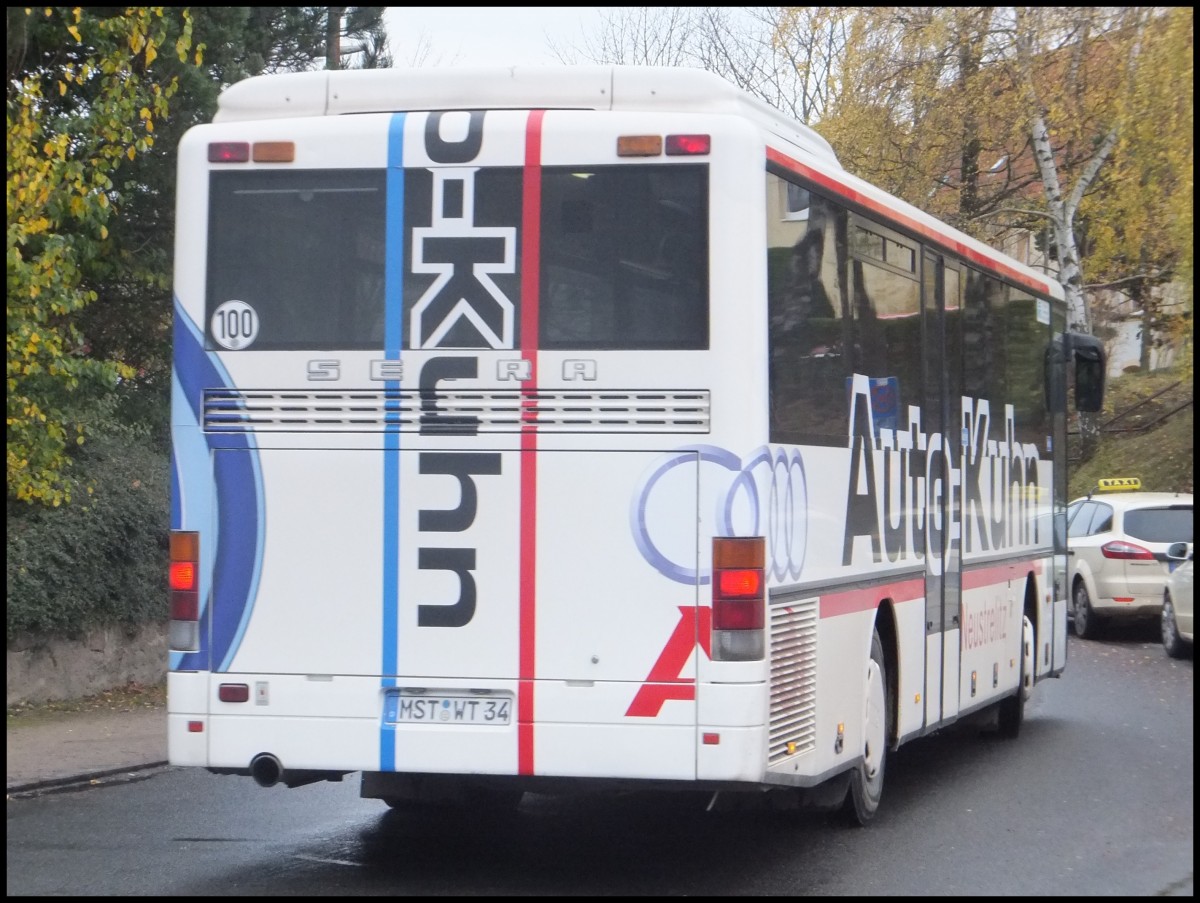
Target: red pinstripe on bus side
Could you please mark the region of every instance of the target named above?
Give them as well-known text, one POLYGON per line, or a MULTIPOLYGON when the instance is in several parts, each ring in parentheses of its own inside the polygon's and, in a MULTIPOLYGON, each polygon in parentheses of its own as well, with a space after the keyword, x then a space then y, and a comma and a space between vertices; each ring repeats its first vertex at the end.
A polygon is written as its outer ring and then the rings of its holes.
MULTIPOLYGON (((888 599, 895 603, 902 603, 925 597, 924 580, 917 578, 901 581, 896 583, 822 595, 820 599, 820 618, 828 618, 875 609, 881 600, 888 599)), ((962 590, 971 590, 1000 584, 1030 571, 1039 575, 1044 568, 1041 559, 1005 565, 991 566, 965 570, 962 575, 962 590)))
MULTIPOLYGON (((518 727, 518 773, 525 775, 534 774, 534 695, 535 661, 537 482, 537 434, 535 425, 526 425, 521 435, 520 494, 520 561, 518 727)), ((530 364, 529 390, 536 390, 538 379, 538 314, 540 250, 541 168, 541 145, 544 110, 530 112, 526 128, 526 145, 523 190, 523 244, 521 251, 521 353, 530 364)), ((523 420, 532 420, 535 416, 531 409, 536 403, 527 394, 523 401, 523 420)))

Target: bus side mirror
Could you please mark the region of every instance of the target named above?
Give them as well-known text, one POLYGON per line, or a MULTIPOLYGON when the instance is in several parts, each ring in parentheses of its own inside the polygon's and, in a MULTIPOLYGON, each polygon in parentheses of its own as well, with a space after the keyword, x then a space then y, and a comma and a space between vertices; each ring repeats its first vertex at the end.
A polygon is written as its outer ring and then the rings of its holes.
POLYGON ((1069 343, 1075 367, 1075 402, 1077 410, 1083 412, 1099 412, 1103 405, 1106 359, 1102 342, 1093 336, 1079 333, 1068 333, 1066 337, 1069 343))
POLYGON ((1106 359, 1103 344, 1093 336, 1080 333, 1066 333, 1055 337, 1047 347, 1045 353, 1045 390, 1047 410, 1053 413, 1064 413, 1066 409, 1066 367, 1074 363, 1075 405, 1077 410, 1083 412, 1099 412, 1103 405, 1106 359))

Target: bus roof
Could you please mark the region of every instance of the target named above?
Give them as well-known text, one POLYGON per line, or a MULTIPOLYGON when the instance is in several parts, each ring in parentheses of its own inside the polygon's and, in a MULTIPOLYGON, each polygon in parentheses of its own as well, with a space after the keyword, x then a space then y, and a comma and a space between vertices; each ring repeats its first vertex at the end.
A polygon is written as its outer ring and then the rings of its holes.
POLYGON ((443 110, 480 109, 579 109, 650 112, 700 112, 738 115, 791 142, 830 165, 840 167, 831 145, 811 128, 787 116, 715 74, 697 68, 597 65, 546 67, 529 66, 351 70, 330 70, 255 76, 232 85, 221 94, 215 123, 280 118, 326 116, 360 113, 443 110))

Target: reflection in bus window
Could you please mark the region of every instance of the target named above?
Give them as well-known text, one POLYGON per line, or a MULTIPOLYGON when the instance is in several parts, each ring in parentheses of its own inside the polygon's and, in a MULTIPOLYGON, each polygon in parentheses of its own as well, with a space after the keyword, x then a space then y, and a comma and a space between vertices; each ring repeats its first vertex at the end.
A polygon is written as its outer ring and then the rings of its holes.
MULTIPOLYGON (((907 406, 921 403, 921 331, 920 286, 917 281, 915 244, 857 217, 838 204, 810 192, 807 221, 773 224, 768 231, 768 282, 772 441, 837 446, 846 442, 849 407, 848 379, 856 372, 871 377, 877 390, 878 409, 873 410, 875 429, 904 429, 907 406)), ((770 173, 767 180, 783 181, 770 173)))

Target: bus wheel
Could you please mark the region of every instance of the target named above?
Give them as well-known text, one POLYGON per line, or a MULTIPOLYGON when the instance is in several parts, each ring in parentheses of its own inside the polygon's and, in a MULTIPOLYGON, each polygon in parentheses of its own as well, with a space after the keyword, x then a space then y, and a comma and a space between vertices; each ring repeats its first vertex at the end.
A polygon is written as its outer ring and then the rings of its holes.
POLYGON ((998 726, 1001 736, 1012 739, 1019 735, 1024 715, 1024 704, 1031 694, 1033 679, 1033 651, 1036 647, 1036 640, 1034 628, 1031 620, 1027 614, 1023 619, 1023 629, 1021 651, 1021 661, 1019 682, 1016 694, 1000 701, 998 709, 998 726))
POLYGON ((864 721, 863 761, 852 771, 844 809, 852 818, 852 823, 864 826, 873 819, 878 809, 883 789, 885 764, 892 712, 892 701, 883 649, 879 634, 875 631, 872 638, 870 659, 867 668, 864 721))

